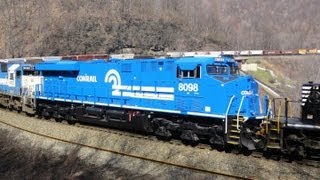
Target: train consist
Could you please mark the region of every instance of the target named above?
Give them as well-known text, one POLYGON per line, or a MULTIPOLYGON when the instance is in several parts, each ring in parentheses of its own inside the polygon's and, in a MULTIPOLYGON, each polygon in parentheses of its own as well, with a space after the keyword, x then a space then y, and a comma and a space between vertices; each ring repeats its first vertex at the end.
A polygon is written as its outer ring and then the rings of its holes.
POLYGON ((320 50, 316 49, 299 49, 295 50, 238 50, 218 51, 209 51, 189 52, 169 52, 166 54, 173 57, 180 56, 219 56, 223 55, 240 56, 264 56, 291 55, 318 55, 320 54, 320 50))
POLYGON ((20 59, 1 62, 0 83, 0 105, 7 108, 46 118, 53 118, 59 121, 65 120, 71 124, 81 122, 142 132, 150 133, 165 139, 178 138, 193 144, 200 142, 209 143, 217 147, 235 146, 251 150, 279 150, 286 153, 305 156, 311 153, 318 153, 319 141, 319 86, 310 85, 312 94, 302 96, 307 98, 303 107, 303 118, 294 121, 288 120, 287 116, 276 119, 269 119, 269 98, 258 96, 258 85, 251 76, 240 75, 237 62, 231 56, 223 56, 219 57, 149 58, 132 59, 102 58, 81 61, 73 58, 55 59, 29 64, 25 61, 20 59), (315 124, 309 124, 310 114, 315 124))
MULTIPOLYGON (((313 156, 320 155, 320 84, 315 84, 312 82, 303 85, 301 92, 301 118, 296 118, 288 117, 287 112, 281 123, 282 125, 282 132, 281 137, 283 140, 283 146, 285 147, 289 154, 293 154, 300 157, 313 156)), ((286 109, 290 107, 290 100, 286 104, 286 109)))

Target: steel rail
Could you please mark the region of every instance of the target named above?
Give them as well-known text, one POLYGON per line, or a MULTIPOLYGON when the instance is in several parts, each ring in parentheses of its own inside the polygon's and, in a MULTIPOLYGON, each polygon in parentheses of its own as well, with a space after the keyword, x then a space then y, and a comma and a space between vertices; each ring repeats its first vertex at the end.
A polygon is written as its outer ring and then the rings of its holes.
POLYGON ((215 175, 225 176, 226 177, 238 179, 255 179, 257 178, 251 177, 250 178, 221 172, 213 171, 195 167, 179 164, 177 164, 165 161, 157 160, 145 157, 127 153, 116 151, 109 149, 99 147, 85 144, 67 140, 55 137, 40 133, 25 129, 12 124, 10 124, 1 120, 0 121, 1 123, 13 128, 39 136, 47 138, 66 143, 84 147, 115 154, 123 156, 131 157, 132 158, 139 159, 151 162, 161 164, 163 164, 180 168, 187 169, 194 171, 210 174, 215 175))

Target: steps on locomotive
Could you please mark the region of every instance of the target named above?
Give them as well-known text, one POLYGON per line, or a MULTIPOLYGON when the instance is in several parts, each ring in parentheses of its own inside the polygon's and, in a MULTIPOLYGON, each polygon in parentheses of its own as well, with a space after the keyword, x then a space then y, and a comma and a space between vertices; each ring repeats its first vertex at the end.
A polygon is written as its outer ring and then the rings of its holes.
MULTIPOLYGON (((239 145, 240 143, 240 130, 237 129, 237 118, 232 118, 234 119, 230 120, 229 119, 228 126, 227 143, 233 145, 239 145)), ((239 117, 239 128, 241 128, 244 120, 243 117, 239 117)))
POLYGON ((281 122, 277 122, 279 121, 276 119, 270 119, 269 123, 270 122, 267 142, 267 148, 270 149, 281 149, 280 132, 281 122))

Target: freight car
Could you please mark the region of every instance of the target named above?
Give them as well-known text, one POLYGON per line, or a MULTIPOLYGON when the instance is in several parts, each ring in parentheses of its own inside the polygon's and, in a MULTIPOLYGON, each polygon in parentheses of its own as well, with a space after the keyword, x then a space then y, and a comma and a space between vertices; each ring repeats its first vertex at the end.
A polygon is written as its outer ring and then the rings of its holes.
POLYGON ((109 55, 105 54, 88 54, 84 55, 72 55, 62 56, 61 59, 64 60, 71 60, 82 61, 86 61, 94 59, 102 59, 107 60, 109 59, 109 55))
POLYGON ((298 55, 299 54, 298 50, 281 50, 281 54, 284 55, 298 55))
POLYGON ((281 55, 281 51, 279 50, 263 50, 263 55, 270 55, 268 56, 275 55, 281 55))
MULTIPOLYGON (((258 95, 258 86, 252 77, 239 74, 237 62, 231 57, 191 57, 187 58, 173 58, 129 59, 125 60, 115 59, 106 60, 74 61, 66 60, 56 61, 52 60, 36 64, 31 74, 27 77, 32 78, 26 86, 22 86, 23 92, 17 92, 16 96, 21 97, 21 101, 27 97, 32 103, 27 106, 33 108, 33 113, 28 109, 28 114, 37 114, 46 118, 54 117, 57 121, 66 120, 70 123, 81 122, 91 123, 151 133, 164 138, 178 137, 186 141, 194 143, 201 141, 207 141, 214 145, 238 145, 252 150, 263 146, 264 136, 259 135, 259 126, 265 118, 267 109, 260 104, 267 104, 262 102, 258 95), (23 91, 28 92, 28 96, 24 95, 23 91)), ((25 66, 21 64, 13 66, 18 67, 25 66)), ((20 88, 20 85, 16 84, 15 88, 20 88)), ((16 74, 18 69, 12 69, 16 74)), ((2 86, 8 86, 5 81, 2 86)), ((12 95, 6 91, 4 94, 12 95)), ((12 79, 18 81, 17 77, 12 79)), ((7 106, 6 102, 2 105, 7 106)))

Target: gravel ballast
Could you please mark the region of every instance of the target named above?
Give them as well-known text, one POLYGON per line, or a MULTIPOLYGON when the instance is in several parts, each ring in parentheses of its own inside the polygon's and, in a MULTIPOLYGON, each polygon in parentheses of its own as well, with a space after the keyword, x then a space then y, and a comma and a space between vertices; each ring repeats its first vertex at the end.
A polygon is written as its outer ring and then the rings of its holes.
MULTIPOLYGON (((247 156, 221 152, 214 150, 194 148, 190 146, 177 145, 159 141, 153 141, 104 132, 81 128, 59 123, 53 123, 48 121, 24 116, 11 112, 0 110, 0 121, 20 127, 24 129, 60 139, 63 139, 88 145, 148 158, 166 162, 190 166, 212 171, 231 174, 249 178, 268 179, 316 179, 320 177, 320 169, 313 167, 280 161, 269 160, 264 158, 256 158, 252 156, 247 156)), ((138 178, 146 177, 147 179, 158 178, 164 179, 179 178, 185 178, 189 179, 200 178, 212 178, 211 174, 197 172, 160 164, 120 155, 116 155, 108 152, 100 151, 85 147, 79 147, 63 142, 46 138, 13 128, 0 122, 0 128, 14 134, 14 141, 27 148, 37 148, 46 149, 48 152, 58 156, 73 153, 75 153, 74 149, 79 148, 76 152, 78 158, 89 164, 99 167, 105 166, 124 169, 133 174, 138 178)), ((106 178, 110 172, 101 172, 106 178)), ((226 177, 214 176, 222 178, 226 177)))

